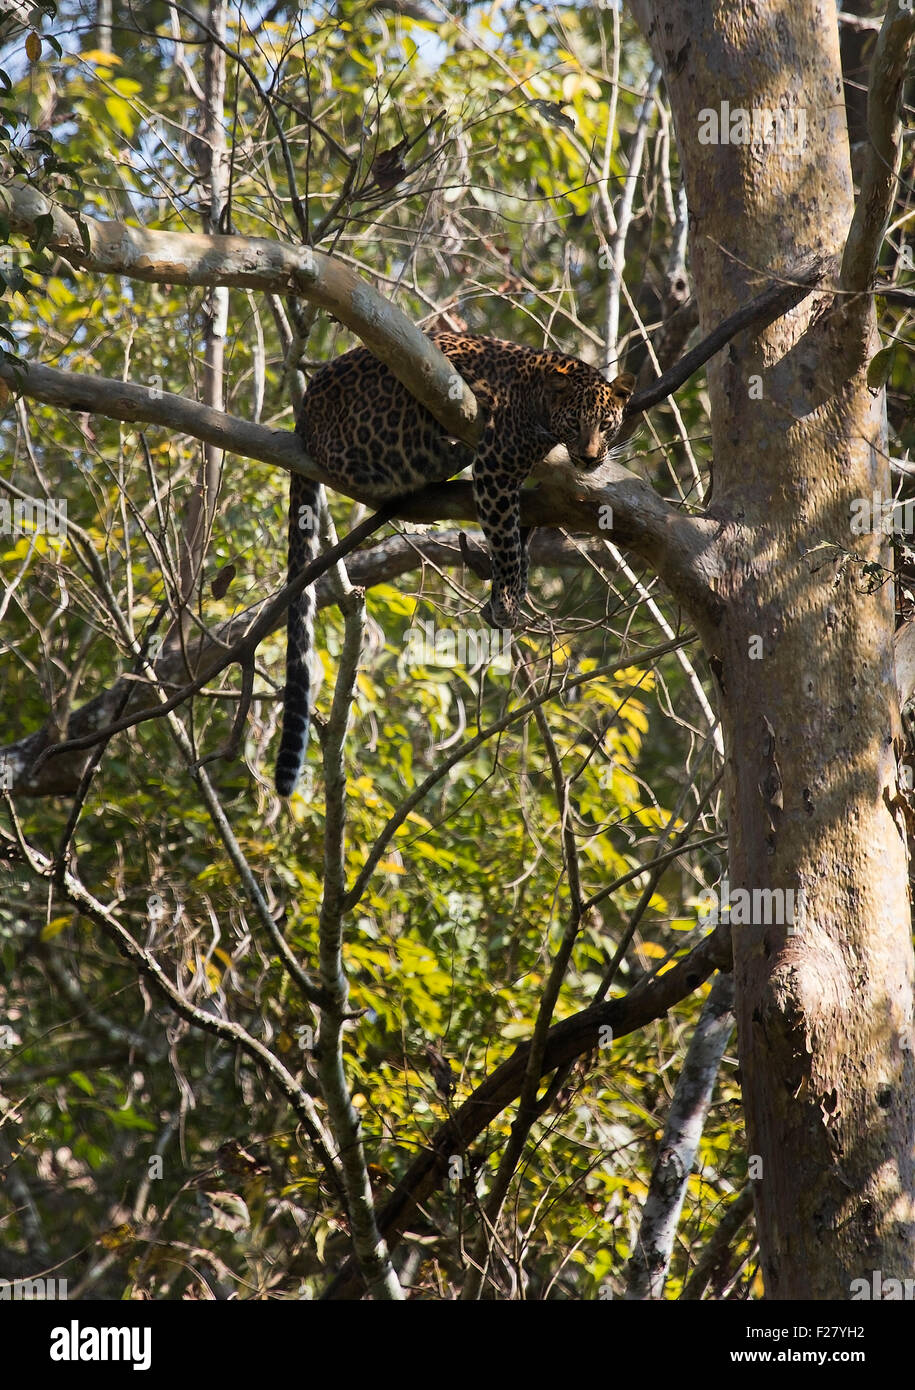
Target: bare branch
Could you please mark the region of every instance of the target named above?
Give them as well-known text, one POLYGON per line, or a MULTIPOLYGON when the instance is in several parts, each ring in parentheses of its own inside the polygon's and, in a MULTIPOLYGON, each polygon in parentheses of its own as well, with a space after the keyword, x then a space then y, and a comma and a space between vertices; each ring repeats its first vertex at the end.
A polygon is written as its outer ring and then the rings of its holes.
POLYGON ((59 874, 54 861, 25 842, 14 816, 15 838, 4 830, 2 840, 6 854, 17 846, 32 872, 39 877, 56 882, 64 898, 101 929, 118 950, 168 1003, 177 1014, 195 1027, 238 1047, 265 1073, 287 1100, 308 1135, 334 1189, 342 1196, 339 1162, 309 1095, 274 1053, 237 1022, 221 1018, 190 1003, 170 980, 154 955, 137 942, 114 911, 95 897, 73 873, 59 874))
MULTIPOLYGON (((169 728, 189 771, 195 778, 217 834, 237 872, 246 896, 284 966, 304 997, 315 1006, 323 1001, 323 994, 310 978, 290 947, 275 920, 259 883, 248 862, 210 779, 204 768, 195 759, 193 745, 184 725, 177 715, 173 712, 168 715, 169 728)), ((165 693, 158 689, 159 698, 165 703, 165 693)), ((149 674, 153 675, 151 667, 147 667, 149 674)))
POLYGON ((900 97, 915 33, 915 12, 909 3, 891 0, 876 43, 869 82, 867 113, 868 145, 865 156, 860 192, 843 254, 839 284, 842 291, 854 293, 867 291, 873 283, 895 193, 902 151, 900 109, 900 97))
MULTIPOLYGON (((249 663, 261 641, 274 630, 291 603, 300 592, 390 518, 396 504, 387 502, 374 514, 359 524, 340 542, 303 569, 279 594, 262 608, 234 649, 223 651, 213 664, 211 675, 236 662, 249 663)), ((32 775, 36 775, 45 761, 76 749, 93 747, 99 742, 149 719, 163 718, 203 688, 205 678, 198 675, 171 697, 162 699, 161 705, 147 707, 121 718, 115 718, 101 730, 78 739, 68 738, 55 745, 46 737, 42 740, 32 775)), ((16 768, 9 749, 4 758, 4 764, 13 767, 14 775, 26 768, 16 768)))
POLYGON ((461 1296, 462 1301, 477 1301, 487 1272, 495 1233, 512 1178, 521 1160, 529 1133, 542 1113, 542 1106, 538 1101, 538 1091, 552 1018, 583 917, 577 842, 572 824, 570 788, 541 703, 534 705, 533 714, 547 753, 559 816, 564 866, 569 886, 570 904, 563 935, 552 961, 532 1032, 517 1111, 483 1210, 481 1222, 461 1296))
POLYGON ((320 976, 325 998, 322 1003, 316 1053, 319 1081, 340 1155, 353 1248, 368 1289, 381 1301, 404 1301, 404 1294, 377 1224, 374 1200, 366 1162, 361 1122, 352 1101, 344 1067, 343 1028, 348 1012, 348 985, 343 956, 343 924, 345 912, 345 836, 346 780, 345 743, 364 637, 365 606, 363 590, 353 588, 344 574, 337 574, 338 597, 344 617, 345 635, 323 749, 326 793, 324 856, 324 888, 319 918, 319 946, 320 976))
POLYGON ((857 31, 879 32, 882 22, 880 18, 874 18, 856 15, 849 12, 840 11, 837 18, 841 26, 857 31))
MULTIPOLYGON (((624 411, 624 418, 631 421, 671 395, 739 332, 751 327, 761 330, 804 299, 821 283, 828 270, 829 262, 820 257, 799 265, 770 285, 715 328, 697 345, 651 385, 637 391, 629 400, 624 411)), ((626 438, 633 430, 624 428, 620 438, 626 438)))
POLYGON ((654 1166, 640 1224, 637 1244, 626 1270, 626 1299, 661 1298, 688 1184, 722 1058, 734 1028, 734 982, 731 974, 719 974, 704 1004, 672 1100, 654 1166))
POLYGON ((188 435, 221 449, 323 480, 323 475, 310 462, 298 435, 288 429, 275 430, 254 424, 183 396, 110 378, 90 377, 37 364, 0 362, 0 378, 27 397, 68 410, 97 414, 125 422, 160 426, 177 435, 188 435))
POLYGON ((626 243, 632 221, 635 190, 640 180, 649 124, 654 106, 656 93, 661 74, 660 66, 655 63, 648 77, 644 96, 637 111, 637 125, 628 153, 628 170, 623 185, 616 216, 616 229, 609 246, 609 263, 608 286, 605 310, 604 341, 608 354, 612 354, 607 371, 608 377, 612 375, 616 360, 619 325, 620 296, 625 264, 626 243))
MULTIPOLYGON (((171 690, 191 676, 203 686, 227 664, 239 659, 239 652, 266 603, 224 622, 211 633, 202 632, 186 650, 176 645, 164 648, 154 667, 158 684, 171 690)), ((444 568, 462 563, 458 532, 448 531, 432 536, 394 536, 352 556, 348 564, 352 581, 364 588, 389 581, 422 566, 427 560, 444 568)), ((88 761, 85 746, 56 754, 32 774, 28 771, 47 741, 47 734, 39 731, 0 750, 0 769, 8 766, 13 777, 13 786, 18 795, 41 796, 69 795, 76 791, 88 761)), ((67 738, 76 742, 105 730, 123 716, 134 714, 149 700, 148 684, 123 676, 110 687, 91 698, 70 714, 66 730, 67 738), (130 698, 122 707, 124 693, 130 698)), ((539 529, 531 539, 531 561, 555 566, 576 566, 606 559, 605 544, 573 544, 556 533, 539 529)), ((327 574, 316 583, 318 607, 322 608, 337 601, 327 574)), ((283 613, 277 613, 274 626, 280 627, 283 613)))

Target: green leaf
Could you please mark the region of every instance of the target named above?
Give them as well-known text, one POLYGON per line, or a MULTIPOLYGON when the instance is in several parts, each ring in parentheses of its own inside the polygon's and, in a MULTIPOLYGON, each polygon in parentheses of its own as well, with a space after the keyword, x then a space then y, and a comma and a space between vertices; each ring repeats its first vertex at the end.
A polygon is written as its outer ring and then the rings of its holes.
POLYGON ((892 344, 877 352, 869 363, 867 371, 867 384, 870 389, 875 391, 884 388, 891 375, 897 350, 896 344, 892 344))
POLYGON ((145 1132, 154 1132, 156 1128, 155 1124, 142 1116, 130 1107, 124 1109, 113 1107, 105 1107, 105 1113, 114 1125, 121 1129, 128 1130, 137 1130, 145 1132))

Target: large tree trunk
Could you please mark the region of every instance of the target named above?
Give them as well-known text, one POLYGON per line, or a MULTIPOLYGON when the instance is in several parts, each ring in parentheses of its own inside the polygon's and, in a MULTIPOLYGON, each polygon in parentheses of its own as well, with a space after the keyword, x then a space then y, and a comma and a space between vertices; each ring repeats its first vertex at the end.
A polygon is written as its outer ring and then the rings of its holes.
MULTIPOLYGON (((805 907, 796 924, 733 926, 740 1055, 750 1153, 761 1175, 755 1186, 758 1230, 768 1298, 848 1299, 855 1277, 911 1277, 915 1250, 913 1147, 915 1096, 912 1056, 913 973, 905 839, 892 811, 897 782, 892 733, 899 723, 893 672, 893 588, 884 575, 871 587, 862 563, 893 564, 886 537, 851 533, 852 499, 891 496, 881 403, 866 388, 865 363, 876 346, 872 315, 814 295, 761 334, 740 336, 708 366, 715 476, 709 515, 720 521, 722 622, 702 633, 718 677, 729 754, 730 889, 803 891, 805 907)), ((650 35, 666 74, 689 195, 692 273, 704 326, 727 315, 766 279, 818 254, 840 259, 854 209, 835 11, 812 0, 772 6, 717 0, 653 4, 650 35), (700 111, 735 108, 803 111, 807 136, 798 142, 702 143, 700 111)))

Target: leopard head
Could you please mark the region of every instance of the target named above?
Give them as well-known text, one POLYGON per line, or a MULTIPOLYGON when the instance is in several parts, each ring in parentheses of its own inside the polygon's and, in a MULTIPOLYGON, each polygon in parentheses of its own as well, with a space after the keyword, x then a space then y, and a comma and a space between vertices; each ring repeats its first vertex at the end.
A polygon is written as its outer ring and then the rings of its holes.
POLYGON ((604 462, 622 424, 624 408, 635 388, 635 377, 625 372, 609 383, 592 369, 586 368, 581 372, 556 369, 548 385, 546 405, 547 431, 557 442, 565 445, 574 466, 587 472, 604 462))

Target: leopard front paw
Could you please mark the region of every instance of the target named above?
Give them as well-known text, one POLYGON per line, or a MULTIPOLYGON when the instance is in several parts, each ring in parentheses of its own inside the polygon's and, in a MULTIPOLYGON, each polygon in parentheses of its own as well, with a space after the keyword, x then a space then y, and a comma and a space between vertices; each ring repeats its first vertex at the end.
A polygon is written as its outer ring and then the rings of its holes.
POLYGON ((519 604, 512 608, 508 607, 502 598, 497 596, 493 593, 484 605, 481 611, 482 618, 491 627, 498 630, 513 629, 518 625, 521 616, 519 604))

